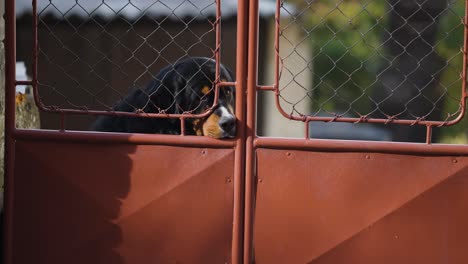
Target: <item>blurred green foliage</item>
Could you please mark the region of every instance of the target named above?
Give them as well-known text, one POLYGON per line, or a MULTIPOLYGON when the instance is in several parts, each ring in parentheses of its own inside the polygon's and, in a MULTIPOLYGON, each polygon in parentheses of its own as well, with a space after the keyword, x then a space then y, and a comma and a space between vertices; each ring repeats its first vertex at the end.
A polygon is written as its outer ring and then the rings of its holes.
MULTIPOLYGON (((436 39, 437 39, 436 52, 449 64, 443 71, 440 83, 441 87, 447 91, 447 95, 445 99, 445 107, 444 111, 450 113, 456 113, 460 106, 461 90, 462 85, 461 72, 463 61, 463 55, 462 51, 464 40, 464 26, 462 22, 465 11, 465 4, 462 0, 453 1, 449 9, 445 12, 441 18, 436 39)), ((459 135, 468 132, 468 122, 461 121, 459 124, 442 129, 442 135, 448 138, 460 137, 459 135)))
POLYGON ((298 5, 298 9, 309 11, 300 13, 300 19, 307 29, 313 50, 314 72, 313 71, 314 109, 318 111, 323 110, 333 112, 337 110, 350 114, 351 109, 365 115, 370 109, 368 97, 372 86, 376 81, 376 73, 381 57, 386 55, 382 45, 381 36, 387 22, 387 6, 385 0, 357 1, 329 1, 314 1, 309 4, 303 3, 298 5))
MULTIPOLYGON (((290 0, 296 7, 295 23, 300 24, 308 39, 313 50, 313 102, 314 114, 319 114, 325 112, 336 112, 340 114, 350 114, 356 116, 370 113, 375 107, 369 98, 373 86, 377 81, 377 75, 381 69, 382 63, 393 59, 384 48, 383 32, 388 29, 388 23, 391 5, 385 0, 290 0)), ((460 74, 462 67, 463 26, 462 19, 464 15, 464 2, 460 0, 449 0, 446 8, 440 16, 436 41, 434 47, 435 51, 448 63, 441 75, 440 87, 446 93, 444 113, 456 113, 460 105, 461 89, 461 81, 460 74)), ((466 125, 457 125, 447 129, 442 129, 443 134, 452 135, 461 133, 466 129, 466 125)))

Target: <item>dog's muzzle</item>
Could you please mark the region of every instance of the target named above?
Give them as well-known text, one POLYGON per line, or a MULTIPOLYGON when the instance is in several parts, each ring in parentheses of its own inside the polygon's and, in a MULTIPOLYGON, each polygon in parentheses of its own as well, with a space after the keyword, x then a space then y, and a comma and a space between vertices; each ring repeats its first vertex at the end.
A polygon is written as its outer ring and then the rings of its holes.
POLYGON ((203 133, 202 135, 210 137, 219 139, 224 138, 234 138, 236 134, 236 119, 233 113, 231 113, 225 106, 219 106, 203 123, 202 129, 203 133))
POLYGON ((221 106, 215 112, 216 115, 217 113, 220 117, 218 124, 221 130, 222 138, 234 138, 236 134, 236 119, 234 115, 228 111, 225 107, 221 106))
POLYGON ((222 131, 223 137, 224 138, 231 138, 235 137, 236 131, 236 119, 232 115, 230 116, 222 117, 219 122, 219 125, 222 131))

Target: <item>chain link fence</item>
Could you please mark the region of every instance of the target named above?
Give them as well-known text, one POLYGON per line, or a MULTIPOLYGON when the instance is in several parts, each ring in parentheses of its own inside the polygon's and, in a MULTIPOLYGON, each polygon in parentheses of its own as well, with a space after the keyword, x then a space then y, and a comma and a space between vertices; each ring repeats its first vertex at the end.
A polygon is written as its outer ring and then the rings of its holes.
MULTIPOLYGON (((70 112, 107 113, 112 110, 115 103, 125 97, 128 92, 135 89, 144 89, 164 66, 175 63, 187 57, 200 56, 216 59, 220 48, 219 30, 220 24, 219 2, 212 0, 188 0, 164 1, 134 0, 101 1, 83 0, 75 1, 37 0, 36 8, 33 12, 32 24, 37 20, 37 44, 34 56, 38 65, 32 64, 33 72, 37 72, 37 99, 42 110, 53 112, 70 112)), ((29 8, 31 1, 19 1, 16 9, 29 8)), ((194 109, 185 109, 189 113, 194 109)), ((140 110, 135 107, 134 112, 140 110)))
MULTIPOLYGON (((277 0, 278 15, 276 32, 277 78, 273 87, 276 92, 280 113, 289 118, 304 121, 344 121, 348 122, 443 126, 458 122, 465 109, 464 38, 465 1, 460 0, 303 0, 277 0)), ((37 98, 42 109, 51 112, 109 113, 116 102, 120 100, 131 90, 144 88, 163 67, 189 56, 216 57, 221 48, 220 33, 221 15, 219 11, 223 6, 223 19, 236 13, 237 1, 193 0, 131 0, 101 1, 81 0, 73 1, 37 0, 31 23, 37 20, 37 47, 33 47, 37 76, 37 98)), ((31 1, 21 0, 16 2, 20 17, 23 7, 31 8, 31 1)), ((24 41, 34 43, 34 38, 24 41)), ((268 1, 262 1, 259 9, 268 1)))
POLYGON ((440 126, 456 123, 464 112, 465 90, 464 56, 465 2, 460 0, 313 0, 287 2, 295 4, 293 9, 283 1, 278 1, 279 15, 277 30, 278 82, 275 87, 280 111, 288 118, 305 121, 333 121, 391 123, 400 123, 410 125, 418 124, 440 126), (298 40, 290 38, 291 32, 298 28, 302 31, 303 38, 298 40), (309 46, 313 54, 308 56, 302 52, 304 46, 309 46))

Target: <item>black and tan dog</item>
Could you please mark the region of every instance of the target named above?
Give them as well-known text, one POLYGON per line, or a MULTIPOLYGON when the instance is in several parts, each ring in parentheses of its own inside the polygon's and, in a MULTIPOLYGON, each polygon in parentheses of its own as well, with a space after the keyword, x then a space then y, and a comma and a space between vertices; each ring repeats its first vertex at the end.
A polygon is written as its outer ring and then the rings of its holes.
MULTIPOLYGON (((192 57, 167 66, 160 71, 145 89, 135 89, 126 97, 117 103, 113 110, 123 112, 133 112, 179 114, 187 113, 200 114, 211 108, 212 112, 207 117, 199 119, 193 118, 185 118, 185 126, 186 134, 204 136, 215 138, 231 138, 235 136, 236 130, 236 119, 234 114, 235 88, 230 86, 219 88, 218 104, 214 105, 215 93, 215 62, 212 58, 192 57)), ((134 133, 181 134, 180 120, 175 118, 132 117, 128 116, 107 115, 100 116, 92 126, 90 130, 99 131, 134 133)), ((220 79, 227 82, 233 82, 233 74, 225 67, 220 64, 220 79)))

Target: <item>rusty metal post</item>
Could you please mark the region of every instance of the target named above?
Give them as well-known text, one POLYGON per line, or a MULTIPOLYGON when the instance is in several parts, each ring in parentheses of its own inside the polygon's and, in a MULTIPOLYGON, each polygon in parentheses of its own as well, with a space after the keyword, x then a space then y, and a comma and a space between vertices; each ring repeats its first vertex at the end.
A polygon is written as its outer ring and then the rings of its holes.
POLYGON ((462 110, 460 114, 453 122, 455 125, 459 122, 464 118, 465 114, 467 100, 468 96, 467 85, 467 75, 468 53, 468 0, 466 0, 465 3, 465 15, 463 19, 464 31, 464 38, 463 51, 462 49, 463 55, 463 60, 461 76, 462 80, 462 89, 461 104, 460 106, 462 110))
POLYGON ((12 263, 12 250, 11 246, 12 236, 12 226, 13 212, 12 208, 13 186, 14 148, 14 140, 13 135, 15 128, 15 91, 16 71, 15 67, 16 55, 16 36, 15 13, 15 2, 7 0, 5 3, 5 37, 4 41, 5 51, 5 122, 5 147, 4 170, 4 224, 3 228, 4 232, 4 263, 8 264, 12 263))
POLYGON ((258 32, 259 10, 258 1, 250 1, 249 12, 249 23, 248 46, 248 66, 247 99, 247 116, 246 120, 247 124, 246 145, 246 165, 245 212, 244 250, 244 264, 252 263, 253 259, 253 224, 255 192, 255 155, 254 142, 256 135, 256 99, 257 85, 258 43, 258 32))
POLYGON ((237 137, 235 149, 234 184, 234 209, 232 252, 232 263, 242 263, 243 250, 244 218, 244 187, 245 157, 246 127, 245 123, 246 117, 246 82, 247 78, 246 74, 247 64, 247 50, 248 10, 248 0, 238 0, 237 31, 237 43, 236 66, 236 115, 238 119, 237 129, 237 137))

